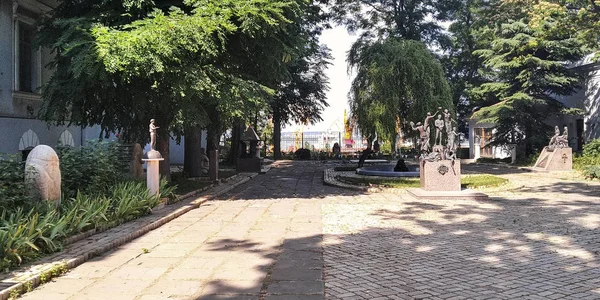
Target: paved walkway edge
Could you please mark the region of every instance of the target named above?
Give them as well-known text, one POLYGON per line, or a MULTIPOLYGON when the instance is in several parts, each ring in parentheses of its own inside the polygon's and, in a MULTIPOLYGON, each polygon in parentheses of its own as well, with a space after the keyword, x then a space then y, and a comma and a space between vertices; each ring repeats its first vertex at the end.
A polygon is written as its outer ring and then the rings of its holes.
MULTIPOLYGON (((41 284, 46 282, 52 277, 59 276, 67 270, 72 269, 97 256, 116 248, 137 238, 200 206, 202 204, 228 192, 234 188, 249 181, 252 178, 258 175, 258 173, 241 173, 237 176, 243 178, 220 190, 211 195, 202 195, 190 202, 178 208, 173 206, 174 211, 169 213, 164 216, 136 228, 131 232, 112 238, 103 238, 85 246, 84 250, 74 257, 30 267, 28 271, 19 273, 11 278, 0 281, 0 300, 7 300, 30 291, 41 284)), ((116 230, 136 222, 136 220, 129 223, 122 224, 106 231, 116 230)), ((56 253, 52 256, 59 256, 66 251, 56 253)), ((86 239, 79 241, 83 243, 86 239)), ((93 235, 88 238, 93 238, 93 235)))

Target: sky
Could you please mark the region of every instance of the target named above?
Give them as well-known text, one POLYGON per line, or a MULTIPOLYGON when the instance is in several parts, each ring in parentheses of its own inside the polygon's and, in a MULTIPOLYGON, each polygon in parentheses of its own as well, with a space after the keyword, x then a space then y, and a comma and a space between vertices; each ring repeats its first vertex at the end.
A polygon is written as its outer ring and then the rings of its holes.
POLYGON ((311 131, 326 131, 329 129, 332 131, 343 131, 343 119, 344 109, 348 109, 347 95, 351 86, 351 77, 347 74, 346 54, 357 37, 349 35, 346 29, 340 26, 337 26, 330 29, 324 30, 320 38, 321 42, 331 50, 331 54, 333 58, 332 63, 327 70, 326 73, 329 78, 330 88, 327 94, 327 101, 330 106, 325 109, 322 114, 323 121, 313 125, 304 126, 293 124, 282 129, 283 132, 289 132, 298 130, 311 131))

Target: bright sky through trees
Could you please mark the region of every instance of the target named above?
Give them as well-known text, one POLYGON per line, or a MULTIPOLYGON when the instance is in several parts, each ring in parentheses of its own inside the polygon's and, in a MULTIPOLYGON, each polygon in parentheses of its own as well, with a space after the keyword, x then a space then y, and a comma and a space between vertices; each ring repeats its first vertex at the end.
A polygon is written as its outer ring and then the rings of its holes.
MULTIPOLYGON (((327 93, 327 100, 330 106, 324 110, 322 115, 323 121, 313 125, 304 126, 304 131, 325 131, 328 129, 335 131, 343 129, 342 124, 344 109, 348 109, 348 99, 347 95, 350 90, 351 84, 351 79, 347 72, 346 54, 355 40, 357 36, 351 36, 343 26, 336 26, 331 29, 324 30, 320 40, 330 48, 333 59, 332 63, 327 70, 326 73, 330 81, 330 89, 327 93)), ((292 132, 303 126, 294 124, 284 128, 282 132, 292 132)))

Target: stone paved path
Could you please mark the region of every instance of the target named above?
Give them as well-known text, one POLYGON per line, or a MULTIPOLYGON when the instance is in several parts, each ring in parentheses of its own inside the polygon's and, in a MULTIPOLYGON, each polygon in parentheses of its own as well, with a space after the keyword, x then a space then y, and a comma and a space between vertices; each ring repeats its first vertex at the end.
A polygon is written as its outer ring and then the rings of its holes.
POLYGON ((213 201, 110 253, 79 266, 64 276, 25 295, 25 299, 298 299, 600 299, 600 185, 562 180, 555 175, 522 173, 514 170, 464 167, 473 172, 492 171, 513 180, 511 186, 495 190, 489 201, 417 201, 405 194, 367 194, 324 186, 322 182, 323 166, 308 162, 281 165, 230 192, 219 201, 213 201))

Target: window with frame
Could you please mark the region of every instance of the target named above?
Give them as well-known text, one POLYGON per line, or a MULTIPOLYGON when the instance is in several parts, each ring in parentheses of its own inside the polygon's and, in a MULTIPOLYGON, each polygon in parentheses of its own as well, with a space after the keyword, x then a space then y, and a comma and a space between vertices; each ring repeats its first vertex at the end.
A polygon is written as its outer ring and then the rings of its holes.
POLYGON ((37 87, 37 74, 38 70, 37 65, 37 52, 33 46, 33 41, 35 34, 35 27, 22 21, 19 21, 18 26, 18 76, 19 82, 17 91, 34 92, 37 87))

